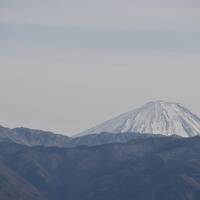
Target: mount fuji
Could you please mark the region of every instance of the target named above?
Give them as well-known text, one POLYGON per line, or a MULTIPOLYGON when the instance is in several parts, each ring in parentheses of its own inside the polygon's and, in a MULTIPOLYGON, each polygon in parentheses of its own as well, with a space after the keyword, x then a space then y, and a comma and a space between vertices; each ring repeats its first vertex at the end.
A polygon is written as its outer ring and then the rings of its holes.
POLYGON ((150 102, 137 109, 131 111, 126 113, 122 114, 115 118, 107 121, 97 126, 83 132, 76 136, 83 136, 92 134, 107 133, 124 133, 128 132, 139 133, 143 134, 144 133, 166 135, 164 136, 177 135, 183 137, 190 137, 200 135, 200 118, 198 117, 189 110, 182 105, 178 103, 161 101, 157 101, 153 102, 150 102))

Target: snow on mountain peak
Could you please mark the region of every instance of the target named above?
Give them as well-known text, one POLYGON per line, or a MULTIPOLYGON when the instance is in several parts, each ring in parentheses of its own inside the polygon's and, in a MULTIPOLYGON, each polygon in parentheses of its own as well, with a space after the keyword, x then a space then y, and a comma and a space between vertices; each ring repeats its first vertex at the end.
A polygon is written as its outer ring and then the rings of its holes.
POLYGON ((115 118, 107 121, 95 127, 85 131, 77 135, 80 136, 92 134, 96 134, 104 132, 113 133, 117 133, 132 132, 141 133, 160 134, 168 136, 173 135, 178 135, 184 137, 189 137, 197 135, 200 135, 200 118, 199 118, 182 105, 179 103, 160 101, 156 101, 154 102, 150 102, 137 109, 131 111, 126 113, 122 114, 115 118))

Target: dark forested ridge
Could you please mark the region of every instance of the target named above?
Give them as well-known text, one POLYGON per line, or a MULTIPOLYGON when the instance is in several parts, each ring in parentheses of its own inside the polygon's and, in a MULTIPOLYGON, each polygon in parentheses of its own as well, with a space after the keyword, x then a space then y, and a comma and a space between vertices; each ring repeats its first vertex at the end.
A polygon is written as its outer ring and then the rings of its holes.
POLYGON ((34 146, 55 147, 70 147, 84 146, 82 145, 89 146, 94 146, 98 145, 114 143, 118 142, 123 143, 131 140, 137 138, 158 137, 164 137, 163 135, 145 134, 144 134, 129 132, 121 134, 122 133, 107 133, 95 134, 87 135, 80 137, 70 137, 63 135, 57 134, 47 131, 38 130, 26 128, 18 128, 12 129, 1 127, 0 128, 0 141, 4 140, 2 141, 8 140, 17 143, 29 146, 34 146))
POLYGON ((200 137, 186 138, 167 137, 159 138, 154 137, 152 138, 141 138, 135 139, 126 143, 116 143, 91 147, 84 146, 73 148, 42 147, 30 147, 15 143, 11 141, 4 141, 0 142, 0 199, 7 200, 85 200, 148 200, 200 200, 200 137))

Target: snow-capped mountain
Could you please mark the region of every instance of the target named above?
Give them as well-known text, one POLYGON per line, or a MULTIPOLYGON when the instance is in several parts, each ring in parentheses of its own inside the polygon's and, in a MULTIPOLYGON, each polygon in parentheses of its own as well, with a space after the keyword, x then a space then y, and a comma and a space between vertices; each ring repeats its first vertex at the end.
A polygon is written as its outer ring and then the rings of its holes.
POLYGON ((159 101, 150 102, 135 110, 122 114, 115 118, 107 121, 95 127, 85 131, 76 136, 79 136, 102 133, 104 132, 113 133, 122 133, 129 132, 142 133, 159 134, 168 136, 173 135, 178 135, 184 137, 192 137, 190 136, 200 135, 200 119, 186 108, 180 104, 171 102, 159 101))

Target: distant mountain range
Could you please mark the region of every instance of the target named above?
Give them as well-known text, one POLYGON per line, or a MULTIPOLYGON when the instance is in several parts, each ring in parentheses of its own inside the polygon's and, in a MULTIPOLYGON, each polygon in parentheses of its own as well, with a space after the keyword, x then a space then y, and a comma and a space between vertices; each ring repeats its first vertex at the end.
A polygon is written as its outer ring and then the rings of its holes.
POLYGON ((121 115, 98 126, 87 131, 82 132, 79 136, 74 137, 70 137, 49 132, 24 128, 11 129, 0 126, 0 199, 5 200, 121 200, 200 200, 200 119, 180 104, 159 101, 149 103, 136 110, 121 115))
POLYGON ((148 200, 200 200, 200 136, 190 138, 164 137, 142 138, 137 138, 125 143, 115 143, 90 147, 63 148, 51 147, 30 147, 9 141, 0 141, 0 199, 5 200, 98 200, 148 200))
MULTIPOLYGON (((10 129, 2 127, 0 129, 0 141, 8 141, 29 146, 34 146, 55 147, 68 147, 68 148, 80 146, 93 146, 105 144, 116 143, 123 143, 131 140, 137 138, 144 138, 155 137, 155 135, 149 134, 143 134, 128 132, 123 134, 119 133, 120 134, 106 133, 87 135, 83 136, 74 138, 66 136, 40 130, 37 130, 25 128, 20 128, 10 129)), ((157 137, 164 137, 161 135, 157 135, 157 137)))
POLYGON ((171 136, 190 137, 200 135, 200 119, 194 114, 186 108, 180 104, 168 102, 160 101, 155 102, 150 102, 139 108, 129 112, 121 115, 113 119, 107 121, 95 127, 83 132, 75 137, 70 137, 49 132, 40 130, 36 130, 25 128, 18 128, 12 129, 0 127, 0 140, 11 140, 14 142, 30 146, 65 147, 74 147, 83 145, 90 146, 113 143, 118 142, 126 142, 135 138, 171 136))

